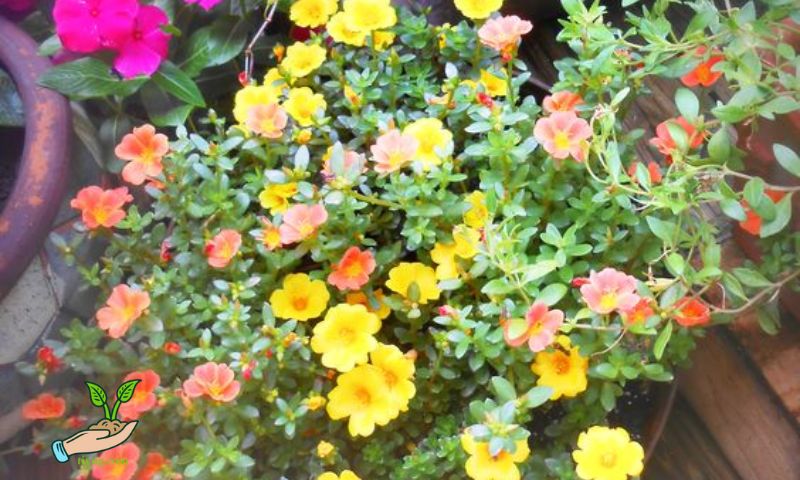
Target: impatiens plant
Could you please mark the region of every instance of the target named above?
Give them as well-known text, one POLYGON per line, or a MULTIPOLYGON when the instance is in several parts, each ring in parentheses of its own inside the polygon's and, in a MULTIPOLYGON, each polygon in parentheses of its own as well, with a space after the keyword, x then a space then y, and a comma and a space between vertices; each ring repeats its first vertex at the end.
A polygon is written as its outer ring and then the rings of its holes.
MULTIPOLYGON (((575 49, 575 57, 558 61, 560 79, 553 94, 543 99, 527 95, 529 72, 517 49, 531 23, 496 13, 501 1, 454 1, 469 21, 437 27, 385 0, 297 0, 288 7, 295 23, 314 28, 308 39, 273 51, 274 63, 235 94, 232 111, 213 111, 188 127, 178 126, 169 145, 148 125, 139 126, 116 151, 128 164, 122 178, 132 186, 109 190, 89 186, 72 202, 84 218, 78 233, 109 244, 98 264, 80 266, 86 281, 103 293, 96 319, 64 329, 65 363, 90 378, 114 379, 145 370, 156 374, 135 412, 142 420, 135 441, 162 460, 161 475, 207 478, 429 479, 618 479, 641 475, 645 453, 634 428, 625 431, 626 408, 616 401, 628 389, 671 380, 707 326, 727 322, 746 309, 759 308, 771 332, 780 290, 798 287, 800 236, 788 228, 796 186, 771 184, 740 171, 734 124, 751 129, 760 119, 799 109, 798 58, 788 43, 776 43, 769 32, 798 11, 792 3, 772 0, 764 7, 718 8, 706 1, 689 1, 694 17, 687 31, 675 33, 664 15, 679 3, 665 0, 629 13, 625 31, 609 26, 600 5, 564 0, 568 17, 559 38, 575 49), (678 116, 667 113, 651 138, 624 120, 637 96, 646 94, 650 77, 674 78, 678 116), (725 267, 715 225, 703 212, 710 204, 760 238, 764 262, 725 267), (706 86, 725 81, 734 95, 727 103, 711 98, 706 86), (776 53, 767 64, 752 47, 776 53), (636 146, 651 150, 654 160, 641 158, 636 146)), ((791 173, 800 174, 800 160, 788 146, 775 146, 778 161, 791 173)))

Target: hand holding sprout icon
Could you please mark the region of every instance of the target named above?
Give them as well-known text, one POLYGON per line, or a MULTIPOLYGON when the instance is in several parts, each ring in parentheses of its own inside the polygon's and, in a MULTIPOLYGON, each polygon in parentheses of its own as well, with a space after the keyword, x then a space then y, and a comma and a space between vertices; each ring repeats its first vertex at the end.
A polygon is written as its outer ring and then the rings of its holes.
POLYGON ((54 455, 59 462, 63 463, 67 461, 71 455, 83 453, 93 453, 107 450, 123 443, 129 438, 138 423, 134 421, 126 423, 116 419, 120 405, 129 401, 133 396, 136 386, 140 382, 139 378, 122 383, 117 390, 115 403, 113 409, 109 410, 106 392, 97 384, 90 382, 85 382, 89 390, 91 403, 97 407, 103 407, 105 417, 96 424, 91 426, 86 430, 78 432, 74 435, 64 440, 56 440, 51 446, 54 455))

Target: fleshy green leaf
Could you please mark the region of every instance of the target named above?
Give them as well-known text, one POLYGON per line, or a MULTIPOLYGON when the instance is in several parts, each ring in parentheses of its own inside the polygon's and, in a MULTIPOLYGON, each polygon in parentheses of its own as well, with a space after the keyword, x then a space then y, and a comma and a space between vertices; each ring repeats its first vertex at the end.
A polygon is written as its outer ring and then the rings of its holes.
POLYGON ((134 379, 123 383, 117 390, 117 398, 119 402, 124 403, 128 402, 132 397, 134 393, 137 384, 142 380, 138 379, 134 379))
POLYGON ((93 406, 100 407, 106 405, 107 397, 106 393, 102 387, 94 383, 86 381, 85 383, 89 390, 90 396, 90 400, 93 406))
POLYGON ((773 144, 773 151, 777 160, 783 168, 795 176, 800 177, 800 156, 790 148, 780 144, 773 144))

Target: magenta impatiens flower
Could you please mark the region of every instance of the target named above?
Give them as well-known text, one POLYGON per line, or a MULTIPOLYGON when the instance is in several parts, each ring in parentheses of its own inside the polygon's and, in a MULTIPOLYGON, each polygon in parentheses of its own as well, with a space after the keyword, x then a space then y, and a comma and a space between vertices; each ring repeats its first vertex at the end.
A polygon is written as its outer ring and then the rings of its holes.
POLYGON ((590 274, 589 281, 580 288, 582 296, 591 310, 600 314, 606 314, 616 311, 620 313, 630 311, 637 305, 641 298, 636 292, 637 284, 635 278, 612 268, 606 268, 598 273, 593 271, 590 274))
POLYGON ((507 321, 504 326, 504 338, 507 344, 513 347, 518 347, 527 342, 531 352, 541 352, 554 342, 556 335, 564 320, 564 313, 560 309, 549 310, 547 305, 542 302, 535 302, 526 313, 525 319, 512 319, 507 321))
POLYGON ((166 13, 158 7, 150 5, 142 5, 135 19, 132 30, 126 41, 119 46, 117 56, 114 61, 114 67, 124 78, 128 79, 140 75, 152 75, 159 67, 162 61, 167 57, 170 35, 164 32, 161 27, 169 23, 169 19, 166 13))
POLYGON ((57 33, 63 46, 69 51, 84 53, 90 53, 103 49, 115 49, 130 38, 134 25, 134 20, 140 8, 139 3, 135 0, 56 0, 53 10, 53 14, 57 33))
POLYGON ((207 11, 208 11, 214 7, 218 4, 222 2, 222 0, 184 0, 186 4, 198 4, 202 8, 207 11))

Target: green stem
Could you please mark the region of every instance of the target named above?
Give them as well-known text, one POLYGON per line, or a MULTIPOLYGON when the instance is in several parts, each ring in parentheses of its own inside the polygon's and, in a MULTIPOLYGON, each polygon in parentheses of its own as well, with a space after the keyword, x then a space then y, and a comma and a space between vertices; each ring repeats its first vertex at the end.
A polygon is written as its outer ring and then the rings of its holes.
POLYGON ((367 196, 354 191, 349 191, 348 195, 358 200, 375 205, 398 210, 402 210, 404 208, 401 204, 382 199, 372 196, 367 196))
POLYGON ((111 417, 108 406, 107 404, 103 404, 103 406, 105 418, 109 420, 113 420, 114 418, 111 417))
MULTIPOLYGON (((482 45, 480 39, 476 36, 475 40, 476 44, 474 49, 472 62, 473 70, 480 76, 480 66, 482 54, 482 45)), ((483 22, 481 21, 476 21, 476 29, 479 29, 483 22)))
MULTIPOLYGON (((118 410, 121 404, 121 403, 118 398, 115 402, 113 409, 109 418, 109 420, 116 420, 117 416, 118 410)), ((104 406, 106 410, 106 415, 108 415, 108 412, 107 405, 104 405, 104 406)))
POLYGON ((513 87, 513 67, 514 61, 516 57, 516 50, 511 55, 511 57, 507 65, 507 70, 506 74, 507 78, 507 96, 509 105, 513 108, 515 104, 515 95, 513 87))

